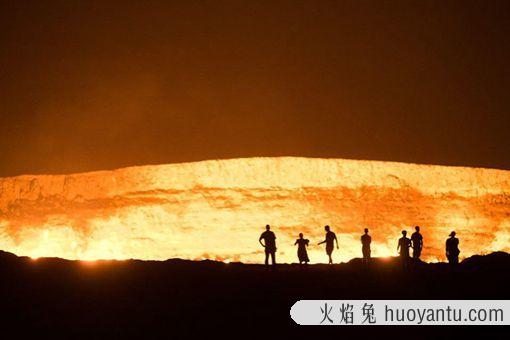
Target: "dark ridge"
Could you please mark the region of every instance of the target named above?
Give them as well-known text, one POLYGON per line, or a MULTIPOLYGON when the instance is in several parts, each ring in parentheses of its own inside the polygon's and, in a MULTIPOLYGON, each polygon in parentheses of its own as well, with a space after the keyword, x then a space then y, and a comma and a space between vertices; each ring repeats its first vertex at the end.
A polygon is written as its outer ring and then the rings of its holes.
MULTIPOLYGON (((233 262, 227 263, 220 261, 207 259, 198 261, 178 258, 171 258, 166 260, 143 260, 135 259, 121 260, 109 259, 90 261, 98 264, 105 263, 124 263, 129 262, 152 263, 163 263, 175 265, 184 265, 211 266, 220 266, 227 265, 233 267, 237 266, 256 267, 260 266, 265 267, 261 264, 248 264, 240 262, 233 262)), ((490 266, 510 263, 510 254, 502 251, 498 251, 489 254, 481 255, 476 255, 466 258, 461 261, 461 266, 490 266)), ((45 261, 59 261, 72 263, 75 262, 84 262, 80 260, 71 260, 55 257, 41 257, 36 260, 26 256, 18 256, 12 253, 0 250, 0 260, 11 259, 11 260, 20 259, 40 262, 45 261)), ((385 257, 383 258, 372 258, 372 262, 379 266, 384 266, 390 264, 395 265, 399 261, 399 257, 385 257)), ((332 267, 345 266, 362 266, 362 258, 354 258, 345 263, 337 263, 332 267)), ((429 263, 420 261, 419 266, 439 266, 448 264, 443 262, 434 263, 434 262, 429 263)), ((292 268, 300 266, 296 263, 290 264, 278 264, 279 269, 287 266, 292 268)), ((311 264, 307 267, 323 266, 330 267, 323 264, 311 264)))
POLYGON ((508 265, 510 261, 510 254, 504 252, 498 251, 500 252, 494 252, 490 254, 486 255, 475 255, 465 259, 461 262, 463 266, 486 267, 484 268, 491 267, 496 267, 505 268, 504 266, 508 265))
MULTIPOLYGON (((465 260, 455 269, 444 263, 420 263, 409 270, 402 270, 397 258, 375 259, 368 269, 357 259, 331 266, 318 264, 303 268, 296 264, 284 264, 268 269, 261 265, 170 259, 166 261, 96 261, 91 263, 53 258, 40 258, 36 260, 0 251, 0 297, 2 314, 0 328, 3 336, 48 335, 95 338, 202 338, 218 332, 222 339, 234 334, 241 338, 248 337, 258 330, 272 338, 279 334, 286 338, 329 336, 336 334, 323 328, 296 326, 289 316, 290 307, 299 299, 510 299, 507 280, 503 279, 510 265, 510 255, 502 252, 471 257, 465 260)), ((409 336, 410 327, 342 328, 337 331, 345 336, 356 331, 356 337, 396 338, 409 336)), ((459 327, 440 327, 440 337, 458 338, 459 327)), ((427 327, 420 330, 413 338, 430 338, 436 335, 437 328, 427 327)))

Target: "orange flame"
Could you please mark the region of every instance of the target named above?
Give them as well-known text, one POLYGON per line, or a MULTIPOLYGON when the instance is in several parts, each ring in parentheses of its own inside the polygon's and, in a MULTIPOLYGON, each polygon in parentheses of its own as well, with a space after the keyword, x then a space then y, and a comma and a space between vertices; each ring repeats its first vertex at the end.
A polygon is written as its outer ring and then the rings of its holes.
POLYGON ((309 252, 312 262, 326 262, 324 250, 315 244, 323 239, 323 226, 329 223, 339 238, 340 250, 333 254, 336 261, 361 256, 360 236, 365 226, 371 230, 373 256, 396 256, 396 243, 402 229, 412 231, 414 225, 421 225, 424 238, 423 260, 434 261, 444 259, 444 241, 451 230, 457 231, 463 256, 500 250, 510 251, 510 171, 487 169, 422 165, 387 162, 283 157, 223 160, 167 165, 134 167, 117 170, 68 175, 23 176, 0 179, 0 249, 35 258, 46 256, 85 260, 108 259, 164 259, 176 257, 187 259, 209 259, 226 261, 261 262, 263 250, 257 242, 265 224, 271 224, 277 236, 279 262, 296 262, 296 250, 293 245, 300 231, 312 242, 309 252))

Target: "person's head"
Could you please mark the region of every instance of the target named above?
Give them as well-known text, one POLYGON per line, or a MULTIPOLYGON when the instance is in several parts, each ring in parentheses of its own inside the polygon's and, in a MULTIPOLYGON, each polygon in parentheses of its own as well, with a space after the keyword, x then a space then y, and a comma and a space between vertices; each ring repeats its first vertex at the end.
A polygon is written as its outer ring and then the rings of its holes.
POLYGON ((407 231, 406 230, 402 230, 402 235, 405 237, 407 235, 407 231))
POLYGON ((303 233, 299 233, 299 238, 303 239, 301 238, 303 238, 303 233))
POLYGON ((368 228, 365 228, 364 231, 365 234, 368 234, 369 230, 368 228))
POLYGON ((416 226, 415 229, 418 233, 420 231, 420 227, 418 226, 416 226))
POLYGON ((270 229, 270 225, 266 225, 266 230, 269 231, 270 229))
POLYGON ((331 226, 327 225, 323 228, 325 228, 325 231, 330 231, 330 227, 331 226))
POLYGON ((449 236, 451 237, 455 237, 456 233, 455 231, 452 231, 449 236))

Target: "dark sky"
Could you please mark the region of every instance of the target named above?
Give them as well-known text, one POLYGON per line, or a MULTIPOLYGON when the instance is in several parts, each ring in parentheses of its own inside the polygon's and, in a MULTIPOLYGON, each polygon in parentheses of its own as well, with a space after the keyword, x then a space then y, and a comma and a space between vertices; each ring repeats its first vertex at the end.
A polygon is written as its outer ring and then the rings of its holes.
POLYGON ((491 167, 510 169, 510 1, 362 1, 189 1, 44 1, 0 0, 0 177, 28 173, 66 173, 139 165, 254 156, 291 156, 332 157, 491 167))

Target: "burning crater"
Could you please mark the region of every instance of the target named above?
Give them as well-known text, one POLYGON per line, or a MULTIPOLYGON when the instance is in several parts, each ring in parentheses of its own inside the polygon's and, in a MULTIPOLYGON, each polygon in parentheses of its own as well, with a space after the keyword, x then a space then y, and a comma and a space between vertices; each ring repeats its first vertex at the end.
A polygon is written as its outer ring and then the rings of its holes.
POLYGON ((45 256, 87 260, 102 259, 164 259, 176 257, 187 259, 213 259, 227 261, 259 262, 264 258, 257 240, 266 223, 271 224, 277 236, 278 260, 282 262, 296 262, 296 250, 293 245, 299 232, 303 232, 312 244, 309 253, 312 262, 326 262, 326 257, 322 248, 314 245, 323 238, 323 226, 329 223, 339 238, 340 250, 334 253, 335 261, 361 256, 360 236, 365 226, 371 230, 373 256, 396 255, 396 244, 402 229, 411 231, 415 225, 421 225, 424 241, 423 260, 444 260, 444 243, 451 229, 458 232, 462 257, 496 251, 510 251, 510 171, 474 168, 421 165, 387 162, 283 157, 218 160, 179 164, 133 167, 116 170, 67 175, 28 175, 0 179, 0 249, 33 257, 45 256))

